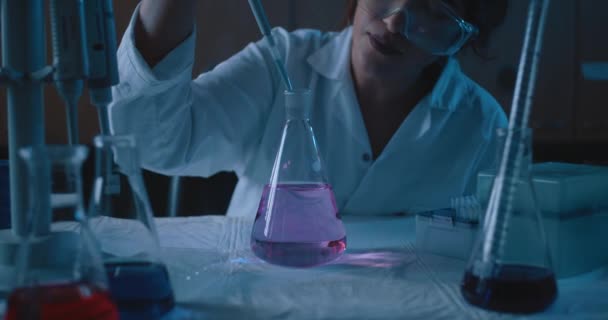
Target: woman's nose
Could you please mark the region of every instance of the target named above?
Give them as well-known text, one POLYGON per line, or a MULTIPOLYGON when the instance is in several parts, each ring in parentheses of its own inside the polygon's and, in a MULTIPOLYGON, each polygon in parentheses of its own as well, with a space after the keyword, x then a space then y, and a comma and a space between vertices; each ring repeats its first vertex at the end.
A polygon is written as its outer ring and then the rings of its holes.
POLYGON ((383 21, 387 27, 388 31, 392 33, 401 33, 404 28, 406 21, 406 15, 404 10, 399 10, 394 13, 384 18, 383 21))

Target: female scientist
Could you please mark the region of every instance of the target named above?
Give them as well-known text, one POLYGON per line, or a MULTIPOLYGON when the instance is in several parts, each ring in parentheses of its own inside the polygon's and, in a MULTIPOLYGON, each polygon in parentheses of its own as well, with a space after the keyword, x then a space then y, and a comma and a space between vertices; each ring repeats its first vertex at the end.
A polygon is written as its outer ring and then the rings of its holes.
MULTIPOLYGON (((350 25, 338 33, 313 30, 288 31, 278 28, 272 32, 294 86, 310 88, 315 96, 311 120, 341 214, 361 215, 412 212, 449 206, 451 198, 474 193, 477 171, 491 166, 495 158, 494 129, 507 126, 506 115, 492 96, 462 72, 454 55, 464 47, 482 50, 494 28, 503 21, 508 0, 360 0, 349 3, 350 25)), ((191 76, 195 43, 194 22, 196 0, 143 0, 135 11, 118 51, 121 83, 114 88, 114 102, 109 109, 113 134, 135 134, 143 166, 147 169, 170 175, 210 176, 220 171, 235 171, 239 179, 227 215, 254 217, 264 185, 268 182, 285 118, 283 83, 273 64, 270 52, 263 42, 251 43, 234 56, 193 80, 191 76)))

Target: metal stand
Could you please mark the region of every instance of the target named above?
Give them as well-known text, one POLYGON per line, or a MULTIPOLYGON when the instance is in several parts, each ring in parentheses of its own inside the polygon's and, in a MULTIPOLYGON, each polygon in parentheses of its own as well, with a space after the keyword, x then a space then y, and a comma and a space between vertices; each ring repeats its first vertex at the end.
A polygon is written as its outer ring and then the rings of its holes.
MULTIPOLYGON (((25 231, 25 211, 27 207, 27 170, 18 157, 18 150, 24 146, 39 145, 44 144, 45 131, 44 118, 43 87, 42 78, 36 79, 36 75, 45 68, 46 54, 44 37, 45 32, 42 0, 2 0, 2 41, 3 69, 8 71, 4 73, 12 75, 13 79, 7 79, 8 124, 11 196, 11 222, 13 233, 21 236, 25 231)), ((39 233, 48 232, 48 225, 45 229, 35 231, 39 233)))
MULTIPOLYGON (((107 104, 111 102, 111 87, 119 82, 116 57, 116 38, 113 16, 112 0, 50 0, 53 48, 53 66, 46 66, 45 0, 0 0, 2 31, 2 67, 0 71, 0 85, 7 85, 8 124, 11 206, 11 230, 0 230, 0 292, 5 269, 13 263, 20 236, 32 233, 37 236, 50 235, 50 199, 37 208, 36 223, 28 224, 27 218, 29 187, 27 183, 28 171, 18 153, 21 148, 28 146, 45 145, 45 124, 43 94, 43 84, 54 80, 60 93, 69 93, 67 103, 73 107, 80 96, 82 81, 86 79, 95 105, 101 105, 103 113, 107 104), (74 88, 71 82, 78 82, 74 88), (30 224, 35 230, 28 230, 30 224)), ((47 249, 58 254, 70 247, 69 242, 51 241, 47 249)), ((70 128, 77 128, 75 121, 77 117, 75 108, 69 108, 68 119, 72 119, 70 128)), ((100 114, 101 127, 107 132, 107 114, 100 114)), ((72 138, 77 137, 77 132, 71 132, 72 138)), ((38 190, 42 195, 50 190, 38 190)))

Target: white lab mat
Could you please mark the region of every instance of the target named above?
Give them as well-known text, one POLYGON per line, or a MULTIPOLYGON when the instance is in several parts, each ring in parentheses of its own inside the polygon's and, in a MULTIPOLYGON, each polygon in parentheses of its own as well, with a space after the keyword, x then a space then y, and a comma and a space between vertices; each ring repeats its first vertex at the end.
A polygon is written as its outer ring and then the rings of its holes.
MULTIPOLYGON (((292 269, 270 265, 256 258, 249 249, 251 220, 218 216, 204 216, 188 218, 162 218, 156 220, 161 246, 161 253, 170 273, 178 307, 162 319, 168 320, 189 319, 454 319, 608 319, 608 268, 602 268, 579 276, 558 281, 559 294, 554 304, 545 312, 528 316, 517 316, 490 312, 467 305, 459 291, 459 285, 465 266, 463 261, 418 252, 414 246, 414 217, 348 217, 344 219, 347 230, 348 244, 347 254, 331 265, 309 269, 292 269)), ((107 236, 118 236, 123 232, 132 232, 129 228, 109 219, 103 227, 113 229, 107 236)))
POLYGON ((200 319, 439 319, 588 319, 608 319, 608 272, 603 269, 574 278, 559 281, 559 296, 555 303, 543 313, 522 317, 488 312, 468 305, 460 295, 459 284, 466 264, 461 261, 417 252, 414 246, 414 217, 346 217, 348 248, 344 257, 330 265, 309 269, 292 269, 270 265, 256 258, 249 249, 251 220, 215 216, 191 218, 166 218, 157 220, 163 256, 168 267, 178 303, 183 308, 200 312, 200 319))

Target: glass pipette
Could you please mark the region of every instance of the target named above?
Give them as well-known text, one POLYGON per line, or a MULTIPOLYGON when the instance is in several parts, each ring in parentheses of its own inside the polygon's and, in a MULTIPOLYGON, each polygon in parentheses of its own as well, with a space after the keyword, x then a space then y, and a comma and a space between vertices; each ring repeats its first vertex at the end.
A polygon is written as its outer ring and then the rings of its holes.
POLYGON ((267 42, 276 67, 283 80, 288 92, 293 92, 293 87, 288 75, 286 69, 282 60, 280 56, 271 32, 271 28, 263 7, 259 0, 249 0, 250 6, 260 30, 267 42))
POLYGON ((492 230, 486 233, 483 245, 483 253, 482 258, 483 262, 489 262, 500 256, 504 243, 506 229, 500 227, 508 222, 502 220, 510 218, 513 208, 511 204, 516 188, 517 179, 520 175, 521 167, 524 160, 525 137, 521 132, 528 127, 529 118, 532 108, 532 101, 543 37, 547 12, 550 0, 532 0, 530 3, 524 43, 520 60, 517 81, 509 120, 509 126, 498 174, 492 190, 492 196, 486 212, 486 226, 492 230))

